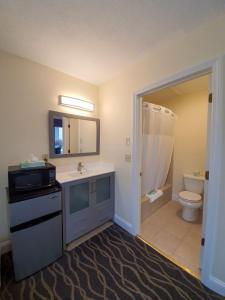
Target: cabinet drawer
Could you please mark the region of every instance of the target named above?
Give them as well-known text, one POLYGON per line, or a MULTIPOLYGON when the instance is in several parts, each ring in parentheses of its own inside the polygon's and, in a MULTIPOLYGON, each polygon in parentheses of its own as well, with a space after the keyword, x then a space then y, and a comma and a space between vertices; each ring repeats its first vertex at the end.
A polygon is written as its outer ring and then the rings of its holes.
POLYGON ((13 203, 9 204, 10 218, 10 223, 11 227, 14 226, 21 224, 26 222, 57 211, 61 210, 61 192, 56 192, 58 193, 54 193, 39 197, 13 203))

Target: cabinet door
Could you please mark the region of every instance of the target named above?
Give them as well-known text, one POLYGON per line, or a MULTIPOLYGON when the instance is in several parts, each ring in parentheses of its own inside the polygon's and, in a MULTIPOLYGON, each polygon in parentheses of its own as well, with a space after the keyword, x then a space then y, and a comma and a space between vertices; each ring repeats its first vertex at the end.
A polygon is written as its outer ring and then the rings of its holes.
POLYGON ((10 223, 11 227, 30 221, 45 215, 50 214, 54 212, 59 211, 62 209, 61 197, 61 192, 56 192, 58 193, 53 193, 39 197, 35 198, 33 198, 9 204, 10 218, 10 223))
POLYGON ((92 221, 90 209, 91 204, 91 200, 90 183, 89 179, 84 179, 86 180, 81 180, 77 182, 68 183, 65 187, 64 211, 65 214, 64 219, 66 222, 66 227, 64 231, 65 236, 64 241, 68 243, 89 231, 92 225, 92 221))
POLYGON ((109 173, 111 174, 107 174, 96 177, 94 183, 93 183, 95 188, 94 191, 95 208, 95 222, 96 226, 98 226, 112 219, 114 215, 114 173, 109 173))
POLYGON ((109 174, 100 176, 99 175, 96 179, 94 183, 95 187, 96 199, 96 205, 109 201, 112 201, 114 197, 114 174, 110 174, 112 173, 109 174))
POLYGON ((35 223, 35 221, 27 227, 20 229, 11 233, 12 248, 14 267, 15 276, 16 280, 20 280, 38 271, 42 268, 48 265, 54 261, 62 255, 62 216, 60 212, 58 215, 52 217, 50 214, 45 221, 35 223))
POLYGON ((77 184, 71 184, 69 187, 69 209, 70 215, 78 212, 88 208, 90 207, 90 198, 89 185, 89 181, 85 182, 84 182, 77 184))

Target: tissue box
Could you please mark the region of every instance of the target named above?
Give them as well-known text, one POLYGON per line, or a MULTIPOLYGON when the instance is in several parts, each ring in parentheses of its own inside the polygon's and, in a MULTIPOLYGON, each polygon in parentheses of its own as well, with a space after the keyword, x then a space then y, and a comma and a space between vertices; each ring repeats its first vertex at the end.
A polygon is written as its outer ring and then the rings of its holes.
POLYGON ((20 163, 20 167, 23 169, 29 168, 44 167, 45 165, 45 161, 40 160, 42 161, 28 162, 22 162, 20 163))

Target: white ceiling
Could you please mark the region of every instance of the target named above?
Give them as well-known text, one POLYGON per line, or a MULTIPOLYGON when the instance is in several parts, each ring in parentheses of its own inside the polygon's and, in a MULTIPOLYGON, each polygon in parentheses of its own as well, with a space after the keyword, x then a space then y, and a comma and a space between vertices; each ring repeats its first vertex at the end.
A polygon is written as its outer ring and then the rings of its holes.
POLYGON ((10 52, 48 66, 93 83, 99 84, 110 79, 162 41, 171 37, 180 32, 188 32, 225 12, 225 0, 43 0, 0 0, 0 49, 10 52))
POLYGON ((143 97, 143 100, 149 102, 156 103, 160 103, 161 101, 165 101, 174 99, 182 95, 182 96, 203 91, 208 91, 209 87, 209 75, 204 75, 206 76, 202 76, 195 79, 189 80, 185 82, 166 88, 161 89, 158 91, 151 94, 149 94, 143 97))

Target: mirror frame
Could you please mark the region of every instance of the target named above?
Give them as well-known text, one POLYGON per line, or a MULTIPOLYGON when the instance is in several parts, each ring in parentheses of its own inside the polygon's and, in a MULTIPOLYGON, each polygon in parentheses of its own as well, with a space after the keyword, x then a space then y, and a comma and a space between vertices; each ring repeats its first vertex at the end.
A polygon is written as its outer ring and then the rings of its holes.
POLYGON ((49 157, 52 158, 72 157, 86 156, 95 155, 99 155, 100 153, 100 119, 96 118, 89 117, 76 115, 70 114, 54 111, 49 111, 49 157), (54 121, 54 117, 56 116, 65 117, 77 119, 87 120, 96 122, 96 152, 77 153, 59 154, 55 154, 54 149, 54 125, 53 127, 54 121))

